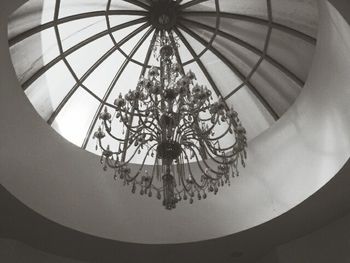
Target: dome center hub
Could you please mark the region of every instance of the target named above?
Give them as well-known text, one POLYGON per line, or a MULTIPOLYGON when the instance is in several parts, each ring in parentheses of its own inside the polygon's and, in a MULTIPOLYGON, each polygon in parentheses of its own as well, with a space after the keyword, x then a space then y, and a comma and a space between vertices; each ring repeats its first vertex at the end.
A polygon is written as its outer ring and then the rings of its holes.
POLYGON ((152 25, 156 28, 160 30, 170 30, 176 25, 178 10, 178 3, 175 1, 167 1, 157 0, 159 1, 154 1, 152 5, 150 18, 151 20, 152 25))

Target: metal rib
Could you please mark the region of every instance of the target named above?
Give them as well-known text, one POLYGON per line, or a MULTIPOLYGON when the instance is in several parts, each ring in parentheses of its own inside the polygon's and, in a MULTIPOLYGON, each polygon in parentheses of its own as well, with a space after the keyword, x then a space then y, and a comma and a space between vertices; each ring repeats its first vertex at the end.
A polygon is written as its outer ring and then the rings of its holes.
MULTIPOLYGON (((61 102, 57 108, 50 117, 47 123, 51 125, 57 116, 68 101, 79 87, 80 86, 84 88, 86 90, 91 92, 88 93, 93 94, 91 91, 82 84, 92 73, 95 69, 99 66, 111 55, 117 50, 117 46, 113 46, 110 50, 106 52, 103 56, 92 65, 80 79, 76 79, 76 83, 61 102)), ((134 36, 149 26, 148 22, 140 27, 135 30, 130 34, 121 40, 117 45, 121 46, 134 36)), ((95 95, 95 98, 99 96, 95 95)))
MULTIPOLYGON (((109 32, 110 37, 114 45, 117 45, 117 42, 111 31, 110 17, 109 17, 108 13, 110 10, 112 0, 108 0, 107 2, 106 9, 106 13, 105 18, 107 26, 107 29, 109 32)), ((119 52, 126 58, 128 58, 128 56, 121 48, 117 47, 119 52)), ((136 60, 132 59, 130 61, 136 64, 141 66, 142 68, 144 65, 144 64, 136 60)))
POLYGON ((190 7, 201 3, 204 2, 209 1, 207 0, 194 0, 190 1, 180 6, 180 10, 182 10, 190 7))
POLYGON ((178 63, 180 65, 181 71, 182 74, 186 74, 185 73, 181 57, 180 56, 178 48, 172 32, 171 30, 169 33, 169 37, 172 45, 174 48, 175 52, 175 56, 178 63))
POLYGON ((196 53, 189 43, 185 38, 181 32, 176 28, 174 28, 175 33, 179 36, 181 40, 184 44, 193 57, 205 76, 208 80, 210 84, 214 90, 216 94, 219 98, 222 98, 222 95, 216 84, 208 72, 206 68, 202 62, 198 57, 196 53))
MULTIPOLYGON (((56 25, 60 25, 65 23, 82 19, 87 18, 89 18, 101 16, 105 16, 107 12, 103 11, 95 11, 93 12, 88 12, 86 13, 69 16, 62 18, 56 20, 58 21, 51 21, 28 30, 14 37, 9 40, 9 45, 10 47, 23 40, 37 33, 47 29, 55 26, 56 25)), ((107 15, 126 15, 145 16, 149 15, 147 11, 131 10, 112 10, 107 13, 107 15)))
POLYGON ((146 10, 150 10, 150 6, 147 5, 139 1, 135 0, 125 0, 123 1, 128 2, 134 5, 142 8, 146 10))
MULTIPOLYGON (((272 25, 273 28, 294 36, 299 38, 313 45, 317 44, 316 43, 316 39, 306 34, 294 29, 284 25, 277 23, 273 22, 272 25)), ((251 16, 246 15, 236 14, 224 12, 220 12, 221 19, 222 18, 227 18, 239 20, 267 26, 269 25, 269 21, 267 20, 251 16)), ((182 12, 181 11, 180 16, 203 16, 212 17, 216 16, 216 12, 206 11, 192 11, 190 12, 182 12)))
MULTIPOLYGON (((24 90, 25 90, 36 80, 43 74, 52 67, 60 61, 61 61, 63 57, 66 57, 84 46, 92 42, 109 34, 109 30, 105 30, 83 41, 67 50, 61 55, 57 57, 41 68, 37 71, 26 81, 22 84, 23 91, 24 90)), ((130 26, 145 22, 147 21, 147 18, 141 18, 135 20, 118 25, 112 28, 112 32, 114 32, 130 26)))
POLYGON ((133 49, 129 55, 129 58, 126 58, 122 65, 115 76, 107 90, 103 98, 103 103, 100 104, 95 114, 86 136, 82 145, 82 148, 85 149, 88 143, 94 128, 101 112, 103 107, 105 106, 105 103, 109 97, 112 91, 115 86, 121 75, 124 71, 130 60, 141 46, 154 29, 152 26, 143 36, 133 49))
MULTIPOLYGON (((279 120, 279 116, 273 108, 267 101, 254 86, 251 82, 247 81, 246 84, 247 86, 254 94, 262 104, 269 112, 275 120, 279 120)), ((230 68, 232 72, 238 76, 242 82, 245 82, 246 78, 224 55, 213 47, 212 46, 209 50, 214 54, 226 65, 230 68)), ((179 27, 203 45, 207 45, 208 43, 202 38, 194 32, 185 26, 180 23, 179 22, 178 27, 179 27)))
POLYGON ((148 50, 144 61, 144 65, 141 71, 140 77, 144 75, 146 71, 147 67, 146 65, 148 65, 150 58, 151 57, 154 46, 157 39, 157 37, 159 30, 156 29, 153 36, 148 50))
MULTIPOLYGON (((270 56, 268 55, 264 55, 264 53, 264 52, 253 46, 247 42, 243 41, 243 40, 238 38, 223 31, 219 30, 217 33, 218 35, 231 41, 249 50, 259 56, 264 56, 265 59, 265 60, 278 69, 290 78, 301 87, 303 87, 305 83, 297 76, 281 64, 270 56)), ((195 21, 183 18, 180 20, 183 21, 187 23, 192 24, 197 27, 205 30, 209 32, 214 33, 215 32, 215 28, 209 26, 195 21)))

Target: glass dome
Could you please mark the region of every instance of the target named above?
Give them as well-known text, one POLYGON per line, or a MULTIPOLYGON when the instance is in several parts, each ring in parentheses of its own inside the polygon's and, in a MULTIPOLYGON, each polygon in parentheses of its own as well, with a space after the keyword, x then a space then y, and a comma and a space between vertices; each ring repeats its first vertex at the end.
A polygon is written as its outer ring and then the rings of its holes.
POLYGON ((294 1, 282 0, 179 0, 175 1, 149 0, 30 0, 16 11, 10 18, 8 34, 11 57, 20 83, 26 95, 42 118, 66 139, 84 149, 96 153, 93 133, 97 128, 99 114, 105 106, 109 107, 117 96, 135 88, 139 78, 145 73, 150 66, 159 64, 151 52, 159 26, 160 17, 165 16, 169 19, 169 29, 179 42, 179 56, 186 71, 190 69, 196 74, 198 83, 204 84, 221 96, 238 112, 247 132, 248 139, 251 140, 266 130, 285 113, 295 100, 303 87, 310 67, 315 46, 318 22, 317 0, 294 1))

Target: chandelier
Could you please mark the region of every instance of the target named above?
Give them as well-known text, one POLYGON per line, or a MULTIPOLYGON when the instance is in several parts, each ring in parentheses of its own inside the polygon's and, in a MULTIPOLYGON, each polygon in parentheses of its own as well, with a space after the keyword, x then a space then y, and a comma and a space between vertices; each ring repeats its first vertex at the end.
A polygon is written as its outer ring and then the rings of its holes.
POLYGON ((163 206, 169 210, 176 208, 176 204, 183 200, 188 200, 191 205, 195 199, 206 199, 208 191, 216 194, 221 186, 230 185, 230 179, 240 175, 238 169, 239 164, 245 167, 247 141, 246 132, 239 119, 237 112, 227 106, 223 98, 214 99, 214 94, 206 87, 197 83, 195 74, 191 71, 185 73, 178 58, 178 40, 172 36, 172 32, 160 29, 153 52, 157 58, 159 65, 149 68, 145 75, 140 78, 136 88, 124 95, 120 94, 114 101, 115 109, 114 113, 110 113, 106 107, 99 117, 101 123, 94 135, 96 146, 102 150, 101 162, 105 171, 111 168, 114 172, 114 180, 120 179, 124 185, 131 187, 132 194, 137 191, 142 195, 151 197, 155 195, 158 199, 162 199, 163 206), (114 128, 115 121, 123 126, 124 133, 120 134, 120 128, 114 128), (109 136, 114 145, 106 144, 104 140, 109 136))

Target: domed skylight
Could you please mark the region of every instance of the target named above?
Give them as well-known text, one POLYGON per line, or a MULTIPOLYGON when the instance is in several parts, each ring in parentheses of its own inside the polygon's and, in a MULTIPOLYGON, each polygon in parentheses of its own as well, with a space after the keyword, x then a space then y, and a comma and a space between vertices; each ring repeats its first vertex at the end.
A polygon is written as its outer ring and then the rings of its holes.
POLYGON ((180 44, 179 54, 185 70, 191 69, 197 76, 198 82, 220 92, 223 98, 239 112, 240 118, 248 133, 248 139, 252 139, 264 131, 283 115, 295 100, 304 85, 312 59, 317 29, 317 0, 292 1, 284 0, 182 0, 175 1, 147 0, 30 0, 11 16, 9 26, 9 38, 10 52, 19 81, 25 93, 41 117, 59 133, 69 141, 94 153, 95 145, 92 136, 98 125, 98 116, 104 106, 112 103, 119 93, 125 93, 130 89, 134 89, 139 78, 150 66, 158 63, 154 57, 148 55, 153 46, 155 34, 162 18, 169 19, 169 27, 180 44))

